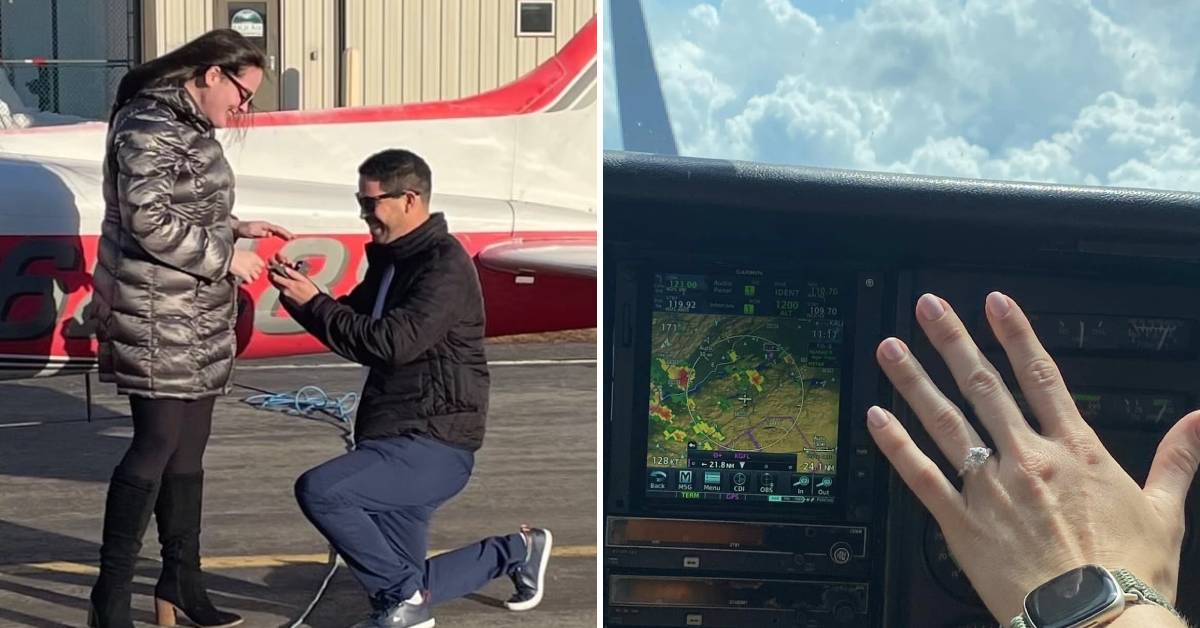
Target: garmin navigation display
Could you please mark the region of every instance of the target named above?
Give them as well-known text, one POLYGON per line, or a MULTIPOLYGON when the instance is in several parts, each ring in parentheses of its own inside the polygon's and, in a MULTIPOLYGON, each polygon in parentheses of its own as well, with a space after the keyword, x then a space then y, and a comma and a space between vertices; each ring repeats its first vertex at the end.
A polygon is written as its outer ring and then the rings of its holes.
POLYGON ((724 274, 654 274, 651 325, 646 492, 647 498, 739 502, 834 504, 836 500, 839 418, 841 399, 844 319, 849 315, 846 287, 835 282, 741 269, 724 274))

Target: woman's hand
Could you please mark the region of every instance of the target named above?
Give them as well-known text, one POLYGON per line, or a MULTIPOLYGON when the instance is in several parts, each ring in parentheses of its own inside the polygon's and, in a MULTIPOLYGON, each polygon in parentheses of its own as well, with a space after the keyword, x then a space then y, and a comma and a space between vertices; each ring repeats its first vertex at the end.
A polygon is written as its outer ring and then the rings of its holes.
MULTIPOLYGON (((1027 422, 997 371, 981 352, 947 302, 929 293, 919 299, 915 316, 998 449, 983 465, 964 473, 962 492, 957 490, 890 412, 874 407, 868 411, 868 427, 880 449, 941 526, 950 549, 992 614, 1005 625, 1023 610, 1023 599, 1030 591, 1072 568, 1087 564, 1127 569, 1171 600, 1175 599, 1184 523, 1184 500, 1200 459, 1200 411, 1186 415, 1167 434, 1160 444, 1144 489, 1138 486, 1111 456, 1078 411, 1053 360, 1047 354, 1020 308, 1008 297, 996 291, 987 297, 986 309, 991 328, 1005 350, 1021 389, 1041 429, 1040 434, 1027 422)), ((889 337, 878 346, 877 360, 947 459, 961 470, 970 448, 985 445, 959 409, 943 395, 902 341, 889 337)))
POLYGON ((256 254, 249 251, 238 249, 234 251, 233 258, 230 265, 229 274, 238 278, 245 283, 250 283, 258 279, 266 266, 266 262, 256 254))
POLYGON ((289 231, 279 226, 269 222, 263 221, 238 221, 236 228, 236 234, 238 238, 246 238, 257 239, 275 236, 287 241, 293 240, 295 236, 289 231))

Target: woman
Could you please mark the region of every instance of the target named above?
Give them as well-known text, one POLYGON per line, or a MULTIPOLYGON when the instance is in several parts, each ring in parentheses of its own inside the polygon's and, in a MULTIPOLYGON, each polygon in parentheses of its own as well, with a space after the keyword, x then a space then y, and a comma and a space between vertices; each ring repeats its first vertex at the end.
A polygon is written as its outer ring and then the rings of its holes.
POLYGON ((244 113, 263 78, 264 54, 233 30, 217 30, 204 35, 170 53, 133 69, 120 83, 110 122, 104 175, 105 215, 94 280, 101 380, 115 382, 120 393, 129 395, 134 429, 133 443, 113 472, 106 501, 100 575, 91 593, 90 627, 130 628, 130 590, 134 567, 151 511, 156 514, 164 567, 154 592, 159 625, 174 626, 176 610, 201 627, 232 626, 242 623, 240 616, 216 610, 203 587, 199 557, 203 454, 209 434, 215 397, 228 391, 235 353, 235 280, 255 281, 266 263, 254 253, 234 249, 236 237, 293 237, 285 229, 263 222, 240 222, 232 216, 233 176, 214 129, 229 126, 237 113, 244 113))

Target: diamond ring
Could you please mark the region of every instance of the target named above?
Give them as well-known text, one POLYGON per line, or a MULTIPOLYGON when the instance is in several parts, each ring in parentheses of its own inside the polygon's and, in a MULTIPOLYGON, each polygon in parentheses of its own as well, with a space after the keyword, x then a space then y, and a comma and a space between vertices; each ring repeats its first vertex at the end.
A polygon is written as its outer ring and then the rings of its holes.
POLYGON ((970 447, 961 466, 960 477, 976 470, 983 466, 992 454, 992 450, 986 447, 970 447))

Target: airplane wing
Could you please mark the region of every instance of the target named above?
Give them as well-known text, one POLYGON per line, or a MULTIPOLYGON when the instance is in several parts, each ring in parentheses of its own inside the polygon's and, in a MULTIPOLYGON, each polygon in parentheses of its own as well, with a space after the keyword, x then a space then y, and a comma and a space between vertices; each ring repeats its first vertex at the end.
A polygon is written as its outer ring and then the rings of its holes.
POLYGON ((596 241, 592 239, 567 239, 527 240, 516 238, 489 246, 478 253, 479 263, 489 269, 521 275, 551 274, 592 278, 596 277, 597 258, 596 241))

